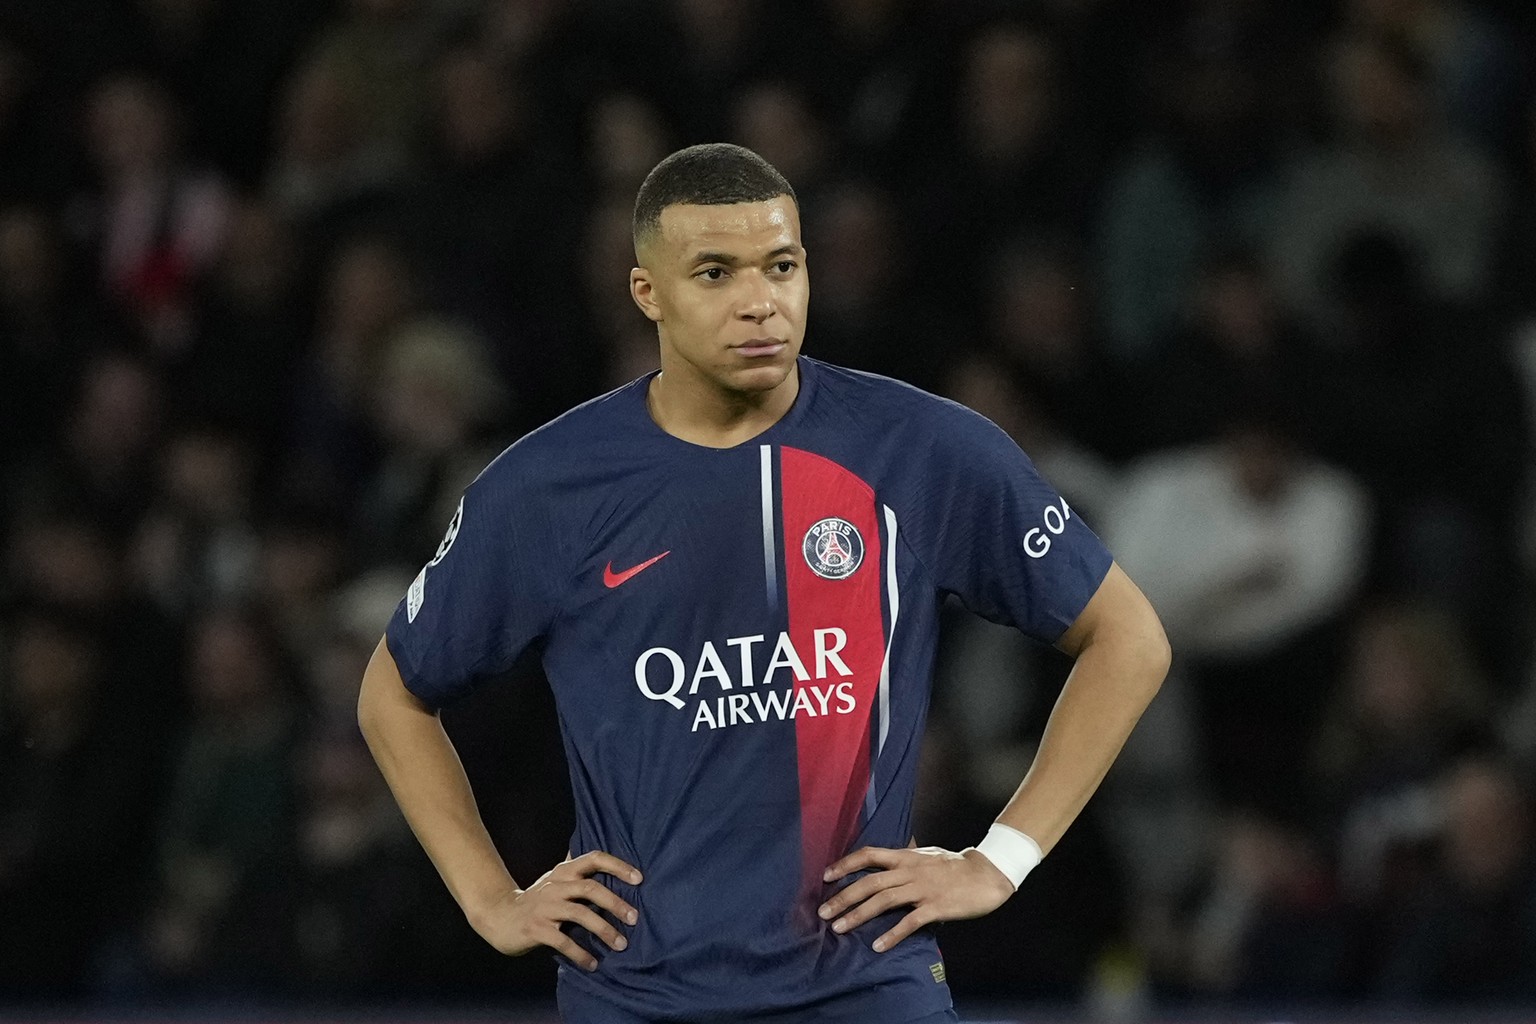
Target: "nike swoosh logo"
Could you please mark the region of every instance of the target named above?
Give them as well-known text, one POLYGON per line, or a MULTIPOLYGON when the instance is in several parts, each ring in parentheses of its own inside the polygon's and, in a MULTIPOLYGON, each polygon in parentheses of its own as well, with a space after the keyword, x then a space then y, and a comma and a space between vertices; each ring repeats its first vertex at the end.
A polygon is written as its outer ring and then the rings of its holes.
POLYGON ((604 585, 610 589, 616 588, 668 555, 670 549, 622 572, 614 572, 610 561, 604 570, 603 579, 604 585))

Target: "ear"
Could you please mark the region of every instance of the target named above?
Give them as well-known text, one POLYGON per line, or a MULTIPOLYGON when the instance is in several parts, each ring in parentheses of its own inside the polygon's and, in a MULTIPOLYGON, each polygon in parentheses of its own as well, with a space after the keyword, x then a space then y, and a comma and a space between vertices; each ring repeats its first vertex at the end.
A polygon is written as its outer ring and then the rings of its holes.
POLYGON ((629 285, 632 299, 649 320, 660 324, 664 319, 663 312, 656 298, 654 283, 648 270, 642 267, 635 267, 631 269, 629 285))

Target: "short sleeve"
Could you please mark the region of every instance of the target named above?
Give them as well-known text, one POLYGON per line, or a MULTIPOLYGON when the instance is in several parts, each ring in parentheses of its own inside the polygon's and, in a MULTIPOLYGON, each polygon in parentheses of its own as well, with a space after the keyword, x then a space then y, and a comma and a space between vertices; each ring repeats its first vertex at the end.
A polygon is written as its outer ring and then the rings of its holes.
POLYGON ((1103 544, 1062 495, 1041 477, 1028 457, 1005 432, 975 412, 948 403, 948 415, 942 416, 926 475, 935 491, 920 501, 919 557, 925 561, 942 591, 955 594, 973 611, 995 622, 1015 627, 1043 642, 1052 643, 1073 623, 1108 573, 1113 558, 1103 544))
POLYGON ((547 631, 556 614, 559 589, 556 548, 546 503, 532 499, 506 478, 509 468, 493 463, 465 492, 437 552, 417 576, 396 609, 386 631, 386 641, 408 689, 430 707, 437 708, 452 702, 483 680, 507 671, 520 654, 547 631))

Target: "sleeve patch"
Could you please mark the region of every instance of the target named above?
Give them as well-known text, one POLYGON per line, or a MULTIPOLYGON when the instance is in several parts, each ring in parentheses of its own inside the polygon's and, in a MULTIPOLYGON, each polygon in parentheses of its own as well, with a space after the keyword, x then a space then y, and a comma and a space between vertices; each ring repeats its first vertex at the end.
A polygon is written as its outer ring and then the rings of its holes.
POLYGON ((425 566, 418 574, 410 586, 407 595, 407 617, 408 623, 413 623, 424 602, 426 577, 427 570, 425 566))

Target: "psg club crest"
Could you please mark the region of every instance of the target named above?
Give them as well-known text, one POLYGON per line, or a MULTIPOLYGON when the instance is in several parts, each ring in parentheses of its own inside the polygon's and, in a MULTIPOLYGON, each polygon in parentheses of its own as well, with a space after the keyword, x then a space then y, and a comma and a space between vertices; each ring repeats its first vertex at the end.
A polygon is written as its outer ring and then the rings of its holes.
POLYGON ((859 533, 852 524, 840 518, 830 517, 821 520, 812 525, 804 537, 802 548, 807 565, 819 576, 829 579, 842 579, 851 575, 860 565, 864 556, 864 543, 859 533))

